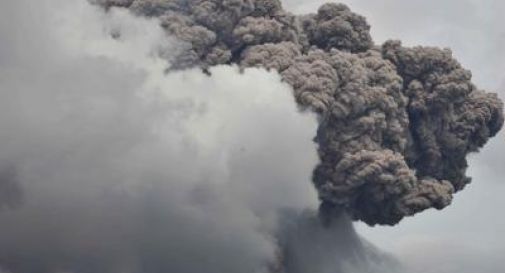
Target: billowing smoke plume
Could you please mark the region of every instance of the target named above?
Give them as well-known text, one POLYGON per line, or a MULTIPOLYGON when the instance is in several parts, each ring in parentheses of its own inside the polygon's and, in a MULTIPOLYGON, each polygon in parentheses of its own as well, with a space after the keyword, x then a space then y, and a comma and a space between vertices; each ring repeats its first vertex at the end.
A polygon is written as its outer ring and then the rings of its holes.
POLYGON ((477 151, 503 124, 501 101, 471 85, 469 72, 463 69, 448 51, 430 47, 406 48, 394 40, 375 47, 365 19, 340 4, 324 4, 316 14, 296 16, 283 10, 279 0, 94 0, 95 8, 80 0, 6 1, 0 10, 0 37, 6 37, 0 52, 0 273, 203 273, 322 273, 393 272, 397 262, 358 238, 350 218, 372 224, 395 224, 404 217, 431 207, 442 208, 449 204, 453 194, 470 181, 465 175, 467 153, 477 151), (311 173, 321 202, 319 214, 311 210, 318 206, 317 197, 309 182, 311 173))
POLYGON ((319 113, 320 124, 316 139, 319 146, 320 163, 312 174, 324 210, 344 210, 355 219, 371 224, 397 224, 402 218, 430 208, 442 209, 451 203, 452 195, 471 181, 465 174, 467 154, 476 151, 498 132, 503 124, 502 103, 495 94, 486 93, 471 84, 471 74, 454 59, 449 50, 430 47, 404 48, 399 41, 389 41, 381 46, 374 46, 365 18, 352 12, 343 4, 326 4, 320 7, 316 14, 297 16, 283 10, 279 0, 99 0, 98 3, 108 8, 115 6, 128 8, 138 15, 159 18, 166 32, 187 43, 187 49, 177 57, 174 69, 197 66, 206 69, 214 65, 236 63, 243 67, 254 66, 277 70, 294 89, 294 94, 299 105, 319 113))
POLYGON ((0 273, 179 273, 268 272, 279 252, 275 237, 277 211, 281 209, 298 210, 317 206, 316 194, 309 182, 310 174, 317 162, 317 153, 312 138, 318 125, 314 115, 299 113, 289 85, 282 83, 278 73, 252 68, 240 73, 239 68, 226 66, 211 68, 212 78, 197 69, 165 75, 166 60, 158 55, 170 57, 177 43, 165 36, 157 21, 139 19, 122 10, 107 14, 81 0, 21 0, 3 3, 0 12, 0 37, 5 37, 0 51, 0 273), (110 34, 120 32, 122 37, 114 39, 110 34))

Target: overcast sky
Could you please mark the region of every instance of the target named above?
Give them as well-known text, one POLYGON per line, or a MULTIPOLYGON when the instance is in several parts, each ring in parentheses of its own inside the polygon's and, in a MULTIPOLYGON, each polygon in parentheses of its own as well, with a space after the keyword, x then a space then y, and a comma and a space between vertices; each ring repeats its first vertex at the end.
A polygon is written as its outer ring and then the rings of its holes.
MULTIPOLYGON (((425 272, 487 272, 492 273, 503 272, 505 255, 505 219, 502 214, 505 207, 505 180, 505 140, 503 132, 487 144, 480 154, 471 156, 469 171, 474 181, 462 192, 457 194, 452 206, 442 211, 429 211, 408 219, 393 228, 370 228, 359 224, 360 233, 379 246, 395 253, 416 264, 433 258, 436 263, 417 266, 425 272)), ((352 10, 365 16, 372 27, 372 36, 377 44, 389 39, 401 39, 405 45, 432 45, 451 48, 455 56, 464 66, 472 71, 474 83, 486 90, 500 93, 501 99, 505 98, 505 28, 502 21, 505 13, 505 1, 495 0, 382 0, 343 0, 352 10)), ((285 7, 293 12, 300 13, 314 12, 323 1, 285 0, 285 7)))

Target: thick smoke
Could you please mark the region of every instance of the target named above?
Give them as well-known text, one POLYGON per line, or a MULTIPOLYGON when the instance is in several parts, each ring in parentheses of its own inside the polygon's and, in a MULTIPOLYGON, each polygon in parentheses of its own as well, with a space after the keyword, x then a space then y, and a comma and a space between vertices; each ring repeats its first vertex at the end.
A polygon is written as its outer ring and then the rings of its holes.
POLYGON ((0 13, 0 37, 7 37, 0 51, 0 145, 2 149, 0 156, 0 273, 160 273, 171 272, 202 273, 244 272, 257 273, 268 272, 279 253, 275 232, 279 209, 298 210, 317 206, 316 194, 309 182, 311 171, 317 163, 317 153, 312 138, 318 124, 313 114, 299 114, 289 86, 275 73, 253 68, 240 72, 238 67, 219 66, 211 69, 212 78, 196 69, 164 75, 166 60, 157 56, 170 56, 174 42, 165 36, 157 21, 137 19, 125 11, 116 11, 106 14, 82 1, 42 1, 20 0, 3 4, 0 13))
POLYGON ((313 180, 325 209, 344 210, 356 220, 361 220, 369 224, 396 224, 403 218, 430 208, 442 209, 450 204, 454 193, 463 189, 471 180, 465 174, 467 166, 466 155, 475 152, 500 130, 503 123, 502 103, 495 94, 486 93, 472 84, 470 71, 464 69, 452 56, 450 50, 431 47, 404 48, 399 41, 389 41, 379 47, 373 44, 365 18, 352 12, 343 4, 323 4, 315 14, 297 16, 283 10, 280 2, 275 0, 148 0, 118 1, 100 0, 99 3, 108 8, 115 6, 126 7, 139 15, 159 18, 167 34, 174 36, 187 43, 187 49, 177 57, 175 68, 199 66, 205 69, 214 65, 235 63, 245 67, 254 66, 277 70, 294 89, 294 95, 300 107, 312 109, 319 114, 320 123, 316 139, 319 146, 320 163, 313 172, 313 180))
POLYGON ((18 0, 3 4, 0 14, 0 35, 7 38, 0 51, 0 222, 0 273, 152 273, 173 272, 320 273, 393 272, 398 266, 394 260, 358 238, 350 218, 371 224, 391 224, 430 207, 443 208, 449 204, 453 194, 470 181, 465 175, 466 155, 479 149, 503 124, 501 101, 471 85, 469 72, 463 69, 447 50, 426 47, 406 48, 394 40, 375 47, 365 19, 342 4, 324 4, 316 14, 297 16, 284 11, 279 0, 94 0, 102 9, 77 0, 48 0, 40 1, 18 0), (309 210, 319 205, 309 182, 311 171, 321 202, 319 214, 309 210), (299 109, 310 109, 318 115, 300 114, 299 109))

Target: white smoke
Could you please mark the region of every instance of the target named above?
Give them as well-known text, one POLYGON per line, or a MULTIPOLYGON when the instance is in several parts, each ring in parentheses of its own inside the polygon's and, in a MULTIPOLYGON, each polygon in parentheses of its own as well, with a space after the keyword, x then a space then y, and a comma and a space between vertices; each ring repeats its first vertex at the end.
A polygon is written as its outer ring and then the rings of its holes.
POLYGON ((22 0, 3 3, 0 13, 2 45, 0 52, 0 164, 13 166, 22 193, 20 203, 16 208, 0 211, 0 263, 7 272, 209 272, 264 272, 276 256, 276 243, 273 237, 276 214, 280 209, 314 208, 318 202, 310 181, 310 173, 318 160, 312 138, 317 125, 313 115, 298 112, 289 85, 281 83, 278 74, 258 69, 247 69, 242 73, 235 67, 214 67, 210 78, 197 69, 165 74, 166 61, 179 46, 177 41, 169 41, 155 21, 136 18, 123 11, 113 11, 108 15, 80 0, 52 0, 36 1, 22 0))

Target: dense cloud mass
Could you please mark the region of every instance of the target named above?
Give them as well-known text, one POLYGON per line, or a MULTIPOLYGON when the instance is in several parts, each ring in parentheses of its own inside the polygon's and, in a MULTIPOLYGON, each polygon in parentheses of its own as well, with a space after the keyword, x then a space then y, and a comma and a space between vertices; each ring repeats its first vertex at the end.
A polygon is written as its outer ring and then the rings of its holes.
POLYGON ((371 224, 396 224, 403 218, 430 208, 442 209, 450 204, 454 193, 463 189, 471 180, 465 174, 467 166, 466 155, 475 152, 500 130, 503 123, 502 104, 496 95, 482 91, 472 84, 470 72, 462 67, 452 56, 450 50, 431 47, 404 48, 399 41, 388 41, 381 46, 374 46, 369 33, 370 28, 364 17, 356 14, 343 4, 323 4, 315 14, 295 15, 283 10, 280 2, 275 0, 242 1, 196 0, 145 0, 123 1, 96 0, 107 8, 117 6, 126 7, 139 15, 159 18, 165 31, 186 43, 186 49, 176 58, 175 69, 197 66, 206 69, 214 65, 235 63, 245 67, 254 66, 277 70, 294 89, 294 95, 300 107, 311 109, 318 113, 320 122, 316 140, 319 146, 320 163, 313 172, 313 180, 324 208, 344 210, 355 219, 371 224))
POLYGON ((166 73, 165 69, 185 48, 164 33, 157 20, 136 17, 125 10, 112 10, 108 12, 79 0, 46 0, 35 3, 29 0, 20 0, 4 6, 0 13, 0 35, 8 38, 0 52, 0 167, 0 273, 199 273, 203 272, 292 273, 328 272, 349 273, 367 270, 390 272, 396 261, 360 240, 346 214, 330 212, 323 226, 317 211, 317 195, 310 183, 310 174, 317 163, 316 146, 312 140, 317 127, 317 117, 310 112, 300 113, 290 87, 276 72, 263 69, 221 65, 209 68, 210 77, 197 68, 166 73), (9 24, 17 25, 14 31, 9 24))
POLYGON ((238 67, 220 66, 211 69, 212 78, 197 69, 165 75, 166 60, 158 57, 171 55, 173 42, 165 36, 157 21, 139 19, 124 11, 105 13, 83 1, 55 0, 40 1, 20 0, 3 4, 0 10, 0 37, 7 37, 0 51, 0 224, 0 273, 83 273, 248 272, 255 273, 268 272, 279 251, 275 238, 276 218, 280 209, 297 210, 317 207, 316 193, 308 181, 318 158, 312 138, 317 126, 316 118, 309 113, 299 114, 289 85, 282 83, 277 73, 251 68, 241 73, 238 67), (109 34, 121 32, 120 40, 109 34))
POLYGON ((503 126, 502 104, 495 95, 479 90, 471 82, 471 76, 446 50, 427 47, 406 48, 394 40, 379 46, 373 44, 366 19, 341 4, 324 4, 316 14, 294 15, 284 11, 278 0, 92 0, 94 7, 81 0, 19 0, 4 3, 0 12, 0 36, 5 38, 0 53, 0 272, 11 273, 235 273, 309 273, 404 272, 398 262, 359 238, 351 220, 361 220, 369 224, 395 224, 404 217, 432 207, 440 209, 451 203, 452 195, 471 181, 465 174, 467 154, 480 148, 503 126), (318 193, 309 184, 311 174, 318 193))

